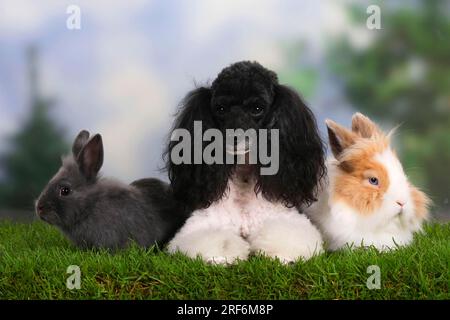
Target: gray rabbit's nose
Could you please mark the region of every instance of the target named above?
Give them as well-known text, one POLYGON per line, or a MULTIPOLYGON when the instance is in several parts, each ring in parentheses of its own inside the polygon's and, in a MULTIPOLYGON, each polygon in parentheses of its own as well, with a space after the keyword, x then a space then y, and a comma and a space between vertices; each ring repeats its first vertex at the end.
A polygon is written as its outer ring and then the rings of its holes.
POLYGON ((36 210, 39 216, 40 215, 44 212, 45 207, 41 204, 37 204, 36 206, 36 210))

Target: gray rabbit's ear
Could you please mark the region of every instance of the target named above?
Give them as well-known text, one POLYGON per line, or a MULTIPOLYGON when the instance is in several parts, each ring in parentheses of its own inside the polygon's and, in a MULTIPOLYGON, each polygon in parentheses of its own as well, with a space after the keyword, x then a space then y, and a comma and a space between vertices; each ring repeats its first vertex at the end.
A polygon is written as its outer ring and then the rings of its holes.
POLYGON ((88 142, 89 136, 90 135, 88 131, 84 130, 82 130, 77 136, 74 141, 72 148, 72 152, 75 159, 77 158, 79 154, 82 149, 86 144, 88 142))
POLYGON ((102 139, 101 135, 97 134, 96 133, 82 149, 79 154, 77 158, 77 163, 81 172, 88 180, 95 179, 102 166, 103 162, 104 155, 102 139))

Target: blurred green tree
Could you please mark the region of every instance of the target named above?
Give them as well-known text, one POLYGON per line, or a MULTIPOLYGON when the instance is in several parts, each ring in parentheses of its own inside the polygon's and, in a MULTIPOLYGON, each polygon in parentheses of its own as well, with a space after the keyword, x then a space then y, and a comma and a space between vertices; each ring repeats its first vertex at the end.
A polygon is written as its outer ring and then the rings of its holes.
POLYGON ((280 83, 284 84, 288 84, 301 93, 302 97, 309 99, 316 94, 318 83, 318 70, 312 66, 305 53, 305 43, 302 41, 292 43, 290 42, 287 44, 283 43, 279 44, 284 48, 285 55, 284 60, 284 66, 277 70, 277 75, 278 73, 280 83))
POLYGON ((63 131, 56 126, 50 116, 50 109, 53 104, 51 100, 43 98, 39 93, 39 87, 37 71, 37 53, 35 48, 31 47, 28 51, 30 88, 31 112, 19 132, 10 138, 8 152, 0 157, 0 164, 5 172, 5 176, 0 186, 0 207, 12 209, 28 210, 33 208, 33 202, 50 178, 56 171, 60 165, 60 156, 68 150, 64 137, 63 131))
MULTIPOLYGON (((398 142, 405 169, 415 183, 423 187, 430 194, 439 210, 449 211, 448 205, 450 178, 450 24, 448 3, 436 0, 416 2, 411 8, 384 8, 380 3, 382 18, 382 30, 367 31, 376 33, 373 41, 366 49, 355 48, 348 37, 334 42, 330 47, 328 58, 331 69, 342 82, 347 96, 356 108, 379 120, 402 124, 398 142)), ((366 7, 352 6, 349 11, 354 19, 360 26, 364 26, 367 18, 366 7)))

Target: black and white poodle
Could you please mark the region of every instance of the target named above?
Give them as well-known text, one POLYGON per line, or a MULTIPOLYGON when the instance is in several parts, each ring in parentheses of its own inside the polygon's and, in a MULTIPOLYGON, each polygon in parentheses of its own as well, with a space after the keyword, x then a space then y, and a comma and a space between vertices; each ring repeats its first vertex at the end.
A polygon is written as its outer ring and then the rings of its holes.
MULTIPOLYGON (((236 63, 222 70, 210 87, 200 87, 188 93, 182 103, 173 130, 182 129, 194 135, 194 121, 201 121, 203 130, 218 129, 226 136, 228 129, 255 129, 260 140, 260 129, 278 129, 278 140, 275 145, 269 142, 269 152, 279 152, 277 174, 261 175, 261 168, 265 166, 259 160, 252 164, 246 155, 243 162, 235 163, 191 164, 187 163, 175 164, 168 156, 167 167, 174 194, 193 213, 169 244, 169 252, 181 251, 191 257, 201 256, 206 261, 216 263, 231 263, 238 259, 245 260, 251 252, 259 252, 287 263, 302 258, 306 260, 323 249, 321 235, 304 214, 299 213, 297 208, 314 202, 319 180, 325 173, 323 144, 319 136, 315 119, 312 113, 294 90, 279 83, 276 74, 257 63, 245 61, 236 63)), ((254 141, 238 142, 237 135, 231 150, 228 144, 222 157, 245 155, 254 141)), ((166 151, 166 156, 171 154, 178 142, 171 140, 166 151)), ((190 151, 195 151, 193 138, 190 151)), ((202 141, 201 145, 204 149, 208 141, 202 141)), ((273 139, 272 135, 267 134, 268 140, 273 139)))

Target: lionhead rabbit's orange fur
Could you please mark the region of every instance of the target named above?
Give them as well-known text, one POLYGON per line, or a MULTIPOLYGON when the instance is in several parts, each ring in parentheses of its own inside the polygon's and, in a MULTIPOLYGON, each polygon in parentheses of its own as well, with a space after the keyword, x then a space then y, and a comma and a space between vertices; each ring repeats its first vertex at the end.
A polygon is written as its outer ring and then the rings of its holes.
POLYGON ((326 121, 331 149, 335 159, 328 161, 328 180, 316 204, 307 209, 307 213, 321 230, 331 250, 336 250, 346 245, 361 246, 374 246, 381 250, 392 249, 400 245, 407 245, 412 241, 414 232, 421 230, 422 224, 428 215, 429 198, 410 183, 396 154, 390 145, 390 134, 384 134, 377 125, 364 115, 357 113, 352 117, 352 129, 350 130, 330 120, 326 121))

